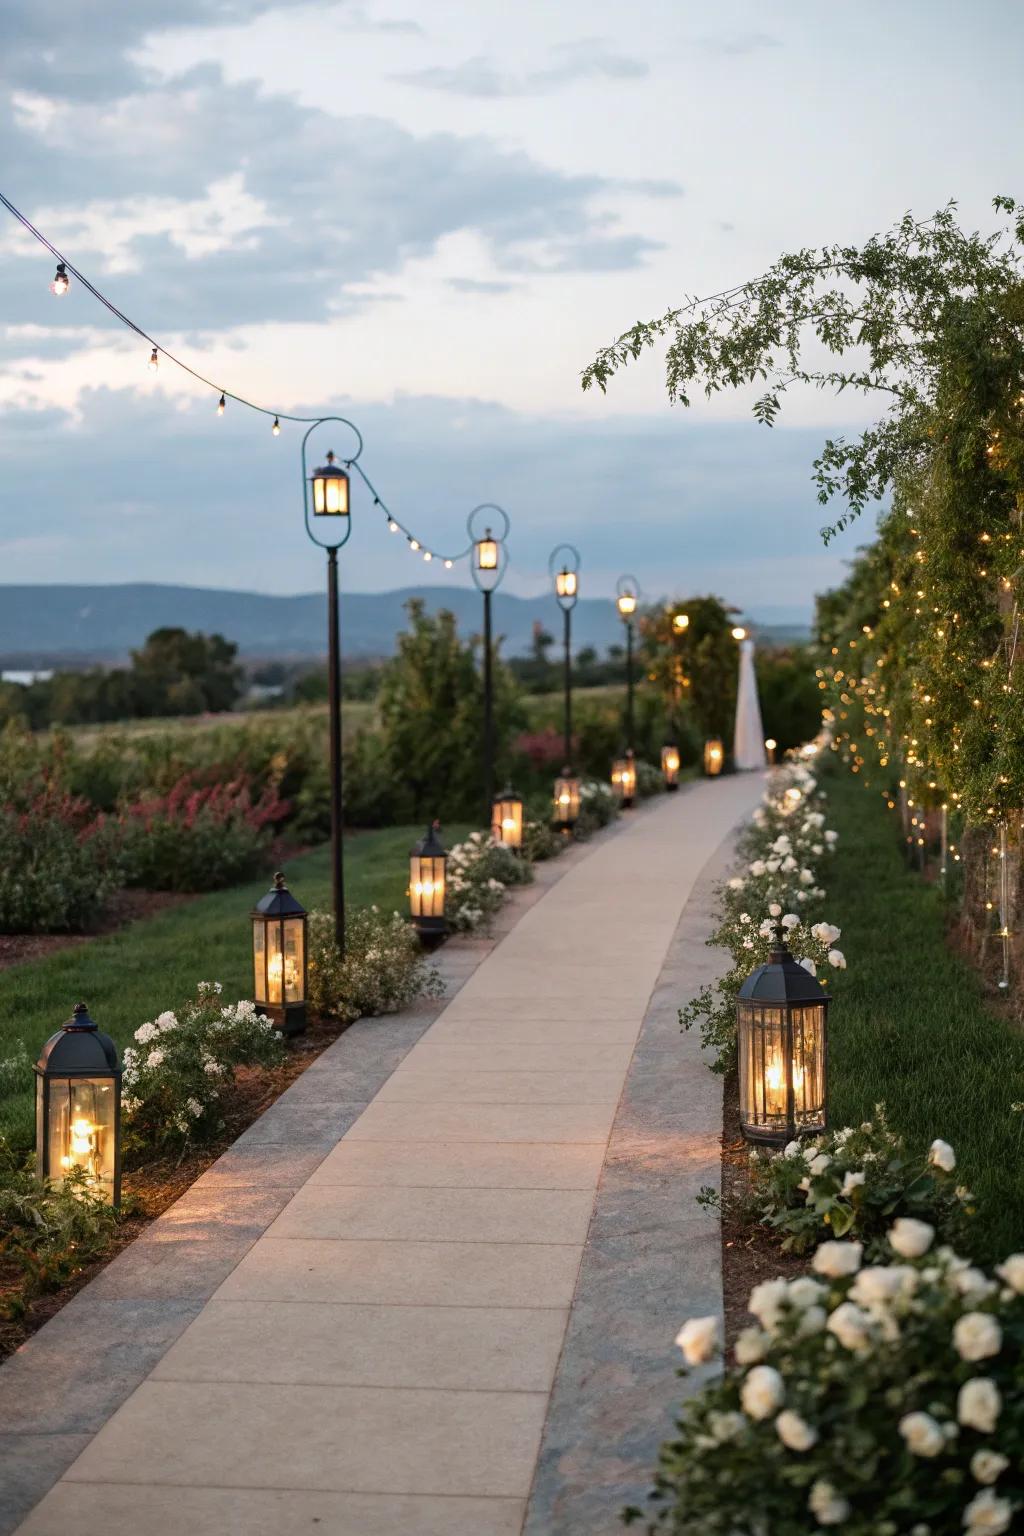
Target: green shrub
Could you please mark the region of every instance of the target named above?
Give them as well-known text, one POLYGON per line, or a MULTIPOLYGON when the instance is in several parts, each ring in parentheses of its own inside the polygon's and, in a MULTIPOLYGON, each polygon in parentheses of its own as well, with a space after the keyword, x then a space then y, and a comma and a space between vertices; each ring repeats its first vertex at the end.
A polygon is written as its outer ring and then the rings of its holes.
POLYGON ((363 1016, 375 1016, 400 1010, 421 996, 438 997, 444 994, 444 983, 437 970, 426 962, 414 930, 397 913, 383 914, 375 907, 359 909, 349 916, 346 927, 346 955, 342 961, 335 941, 333 915, 320 910, 309 914, 309 1002, 315 1013, 348 1022, 363 1016))
POLYGON ((636 787, 638 799, 649 798, 663 792, 665 788, 664 777, 660 768, 644 760, 636 760, 636 787))
POLYGON ((7 1299, 2 1312, 9 1318, 19 1318, 33 1298, 63 1285, 81 1269, 106 1250, 116 1228, 117 1216, 108 1201, 90 1188, 82 1171, 77 1169, 61 1183, 43 1186, 7 1142, 0 1136, 0 1259, 13 1267, 19 1282, 7 1299))
POLYGON ((512 885, 529 883, 533 878, 530 864, 482 832, 473 832, 465 842, 449 850, 446 883, 446 909, 450 926, 456 930, 473 930, 485 926, 504 903, 507 888, 512 885))
POLYGON ((123 1107, 126 1152, 140 1158, 158 1148, 211 1140, 223 1127, 220 1101, 223 1088, 232 1081, 238 1066, 274 1066, 284 1057, 283 1041, 270 1020, 257 1014, 253 1003, 246 1001, 222 1006, 220 983, 199 983, 196 997, 175 1012, 167 1011, 135 1030, 135 1044, 123 1053, 123 1107))
POLYGON ((522 857, 529 864, 545 861, 558 856, 564 849, 564 837, 551 826, 549 821, 529 819, 523 823, 522 857))
POLYGON ((110 823, 94 816, 88 804, 47 783, 38 792, 26 794, 22 785, 20 795, 10 791, 0 811, 0 932, 14 933, 78 930, 94 926, 103 915, 109 899, 119 883, 118 841, 110 823))

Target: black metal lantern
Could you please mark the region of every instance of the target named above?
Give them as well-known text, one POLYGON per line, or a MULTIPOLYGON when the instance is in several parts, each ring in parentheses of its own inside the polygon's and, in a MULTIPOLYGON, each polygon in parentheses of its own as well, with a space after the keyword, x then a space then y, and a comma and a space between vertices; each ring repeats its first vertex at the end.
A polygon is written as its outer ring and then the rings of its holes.
POLYGON ((447 852, 440 838, 440 825, 435 821, 428 829, 424 837, 411 849, 409 891, 410 913, 413 924, 423 943, 437 943, 446 933, 445 900, 447 852))
POLYGON ((500 574, 499 546, 489 527, 485 531, 484 537, 476 541, 474 548, 475 565, 478 583, 484 591, 490 586, 496 585, 500 574))
POLYGON ((571 831, 579 817, 581 790, 580 780, 572 774, 568 764, 563 770, 562 774, 555 782, 553 804, 553 819, 556 826, 567 832, 571 831))
POLYGON ((312 508, 315 516, 349 517, 350 512, 349 489, 349 475, 336 464, 334 451, 328 451, 326 465, 315 469, 311 477, 312 499, 312 508))
POLYGON ((270 1018, 283 1034, 292 1035, 304 1032, 306 1025, 307 964, 307 912, 287 888, 283 873, 276 872, 272 889, 258 903, 252 914, 254 981, 254 999, 258 1012, 270 1018))
POLYGON ((523 838, 524 804, 521 796, 510 787, 506 787, 493 801, 491 819, 491 834, 494 841, 502 844, 517 853, 521 851, 523 838))
POLYGON ((703 754, 704 775, 711 777, 717 776, 722 773, 725 760, 725 756, 723 744, 720 738, 712 737, 705 742, 703 754))
POLYGON ((678 790, 678 777, 680 769, 680 756, 678 747, 673 744, 667 744, 661 750, 661 764, 666 790, 671 792, 678 790))
POLYGON ((75 1170, 80 1170, 90 1190, 116 1206, 120 1203, 121 1160, 120 1137, 122 1071, 114 1041, 99 1030, 82 1001, 75 1006, 72 1017, 44 1045, 34 1068, 36 1076, 36 1125, 37 1177, 59 1184, 75 1170))
POLYGON ((775 946, 767 963, 759 967, 740 987, 737 1004, 737 1032, 741 1131, 749 1141, 783 1146, 797 1137, 817 1135, 826 1129, 827 1061, 827 1015, 830 999, 813 975, 794 959, 787 946, 781 922, 775 928, 775 946))
POLYGON ((622 808, 630 808, 634 803, 637 779, 634 753, 628 749, 624 755, 613 763, 611 777, 612 788, 622 808))

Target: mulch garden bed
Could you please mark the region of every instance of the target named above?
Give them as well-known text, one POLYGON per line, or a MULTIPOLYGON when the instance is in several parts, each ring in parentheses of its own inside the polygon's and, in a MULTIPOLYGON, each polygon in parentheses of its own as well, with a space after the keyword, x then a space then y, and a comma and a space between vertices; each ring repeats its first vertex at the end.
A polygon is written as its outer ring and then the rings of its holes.
POLYGON ((760 1281, 780 1276, 794 1278, 807 1270, 807 1259, 782 1251, 776 1238, 764 1227, 746 1224, 733 1215, 735 1197, 744 1195, 749 1187, 750 1147, 741 1135, 739 1118, 738 1077, 734 1067, 724 1081, 721 1181, 723 1205, 721 1237, 723 1290, 726 1344, 730 1347, 741 1330, 753 1321, 746 1308, 750 1292, 760 1281))
MULTIPOLYGON (((0 1360, 4 1359, 53 1316, 127 1245, 139 1237, 148 1225, 174 1203, 333 1041, 348 1027, 335 1021, 311 1019, 305 1034, 289 1038, 287 1059, 274 1069, 239 1069, 234 1083, 224 1097, 225 1127, 216 1143, 206 1145, 181 1158, 159 1159, 123 1173, 122 1216, 116 1237, 101 1259, 83 1267, 66 1285, 35 1298, 21 1315, 15 1315, 23 1276, 20 1268, 0 1255, 0 1360)), ((171 902, 190 898, 171 897, 171 902)))

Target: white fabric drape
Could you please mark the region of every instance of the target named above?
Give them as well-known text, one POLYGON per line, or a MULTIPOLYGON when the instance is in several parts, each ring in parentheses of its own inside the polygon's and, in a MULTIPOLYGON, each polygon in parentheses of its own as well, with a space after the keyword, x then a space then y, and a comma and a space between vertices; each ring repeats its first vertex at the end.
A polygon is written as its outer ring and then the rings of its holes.
POLYGON ((754 663, 754 641, 747 637, 740 644, 739 677, 733 758, 737 771, 763 769, 766 765, 763 728, 754 663))

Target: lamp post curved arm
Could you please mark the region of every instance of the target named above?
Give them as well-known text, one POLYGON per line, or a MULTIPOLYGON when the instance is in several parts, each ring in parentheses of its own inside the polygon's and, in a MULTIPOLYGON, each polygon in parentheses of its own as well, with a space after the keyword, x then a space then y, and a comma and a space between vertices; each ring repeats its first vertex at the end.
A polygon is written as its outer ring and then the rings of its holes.
POLYGON ((470 567, 474 583, 483 596, 484 621, 483 648, 484 718, 483 725, 484 792, 486 825, 490 825, 494 794, 493 666, 491 597, 503 578, 508 562, 506 542, 511 526, 507 512, 496 503, 483 503, 472 509, 467 519, 467 530, 471 543, 470 567), (493 529, 500 525, 500 532, 496 538, 493 529))

